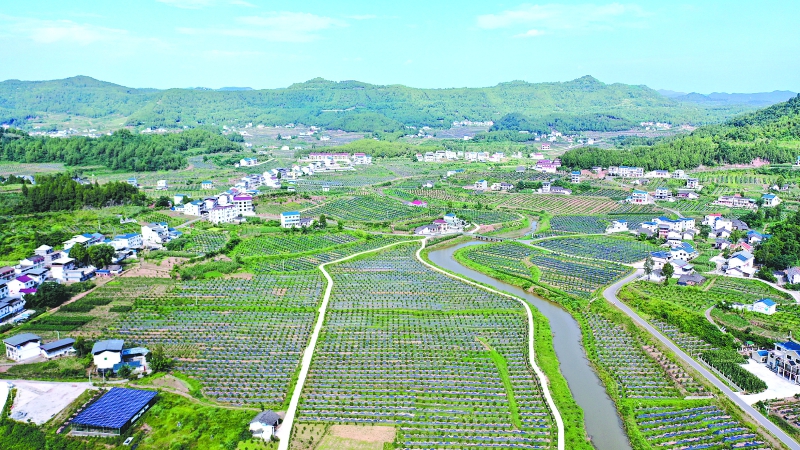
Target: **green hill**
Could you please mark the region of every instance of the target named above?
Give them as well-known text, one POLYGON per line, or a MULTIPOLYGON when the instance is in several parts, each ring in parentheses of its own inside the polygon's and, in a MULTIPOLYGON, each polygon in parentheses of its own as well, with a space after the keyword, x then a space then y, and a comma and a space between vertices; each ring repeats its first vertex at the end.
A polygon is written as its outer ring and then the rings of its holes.
POLYGON ((44 118, 57 115, 71 115, 92 118, 123 118, 126 125, 146 127, 192 127, 204 124, 242 124, 250 122, 274 125, 293 122, 352 131, 392 131, 407 126, 448 127, 454 120, 497 121, 507 114, 519 113, 541 128, 555 124, 565 130, 590 129, 600 122, 600 129, 615 129, 642 121, 657 121, 694 124, 717 123, 749 108, 739 105, 710 106, 672 100, 645 86, 603 83, 590 76, 566 82, 538 83, 514 81, 487 88, 419 89, 398 85, 381 86, 355 81, 335 82, 317 78, 285 88, 264 90, 134 89, 81 76, 55 81, 25 81, 11 80, 0 82, 0 122, 25 127, 31 118, 44 118))
POLYGON ((586 147, 569 150, 561 158, 566 167, 587 168, 595 166, 631 165, 643 167, 647 170, 660 169, 690 169, 701 165, 746 164, 759 157, 774 163, 794 163, 800 154, 800 95, 789 100, 754 112, 743 114, 718 125, 710 125, 699 128, 689 135, 658 140, 647 146, 639 145, 623 145, 622 149, 605 150, 593 147, 586 147))

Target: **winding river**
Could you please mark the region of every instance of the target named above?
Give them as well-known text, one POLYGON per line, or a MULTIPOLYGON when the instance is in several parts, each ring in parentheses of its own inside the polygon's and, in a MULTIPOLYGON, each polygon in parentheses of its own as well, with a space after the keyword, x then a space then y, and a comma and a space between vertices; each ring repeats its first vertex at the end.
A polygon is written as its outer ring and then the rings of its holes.
POLYGON ((560 364, 560 368, 578 405, 583 409, 586 430, 597 450, 624 450, 631 449, 621 421, 613 402, 607 394, 603 385, 587 359, 581 342, 582 338, 581 329, 572 316, 556 304, 526 292, 518 287, 503 282, 463 266, 453 259, 453 253, 459 249, 472 245, 481 244, 480 242, 467 242, 452 247, 429 252, 429 259, 438 266, 468 278, 494 287, 512 294, 526 300, 548 318, 553 334, 553 344, 560 364))

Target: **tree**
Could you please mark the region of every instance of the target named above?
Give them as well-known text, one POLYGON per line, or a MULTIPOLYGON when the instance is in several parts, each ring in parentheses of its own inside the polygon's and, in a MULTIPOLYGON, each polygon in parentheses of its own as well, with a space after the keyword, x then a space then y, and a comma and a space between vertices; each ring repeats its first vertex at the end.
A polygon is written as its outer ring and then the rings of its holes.
POLYGON ((665 277, 664 284, 668 286, 670 278, 673 276, 674 272, 674 267, 669 262, 665 263, 662 269, 662 273, 665 277))
POLYGON ((171 203, 169 198, 165 196, 161 196, 156 200, 155 205, 155 207, 160 208, 166 207, 170 207, 171 203))
POLYGON ((150 359, 150 368, 155 372, 163 372, 168 371, 172 367, 173 363, 172 359, 165 354, 164 349, 162 345, 156 345, 153 350, 149 355, 150 359))
POLYGON ((107 266, 111 263, 116 252, 113 246, 102 244, 89 247, 88 252, 89 261, 96 267, 103 267, 107 266))
POLYGON ((653 268, 654 263, 651 255, 649 253, 644 264, 644 270, 647 276, 651 275, 653 268))
POLYGON ((83 244, 75 243, 71 248, 69 252, 69 257, 75 259, 79 264, 83 265, 87 263, 89 259, 89 254, 86 248, 83 244))
POLYGON ((56 282, 45 282, 37 287, 37 292, 26 297, 27 303, 32 309, 51 308, 59 306, 70 299, 72 294, 68 287, 56 282))
POLYGON ((127 378, 131 375, 132 371, 132 369, 129 365, 125 364, 117 371, 117 376, 120 378, 127 378))
POLYGON ((89 354, 93 346, 93 342, 85 339, 82 335, 76 339, 76 341, 72 347, 76 350, 77 356, 81 357, 89 354))
POLYGON ((321 214, 319 218, 318 224, 319 228, 321 228, 323 229, 327 227, 327 219, 325 215, 323 214, 321 214))
POLYGON ((337 227, 338 231, 342 231, 343 230, 345 225, 344 226, 344 221, 340 220, 338 221, 337 222, 337 227))
POLYGON ((756 276, 760 279, 774 283, 778 282, 775 276, 766 266, 763 266, 757 271, 756 276))

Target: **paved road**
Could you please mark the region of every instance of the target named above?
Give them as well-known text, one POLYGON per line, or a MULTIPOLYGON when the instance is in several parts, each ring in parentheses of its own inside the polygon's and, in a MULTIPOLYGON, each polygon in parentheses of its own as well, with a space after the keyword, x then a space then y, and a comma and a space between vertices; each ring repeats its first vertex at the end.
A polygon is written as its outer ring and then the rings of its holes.
POLYGON ((528 323, 528 333, 529 361, 538 379, 546 401, 552 413, 556 423, 558 440, 557 445, 557 450, 565 450, 564 429, 564 425, 563 420, 553 400, 549 390, 549 384, 545 375, 540 369, 536 363, 534 349, 534 326, 532 313, 529 304, 524 300, 506 293, 496 290, 451 273, 427 262, 421 257, 421 253, 425 246, 427 239, 422 242, 421 246, 416 253, 416 258, 424 265, 430 269, 462 282, 517 301, 523 306, 526 312, 528 323))
POLYGON ((278 450, 288 450, 291 433, 292 428, 302 390, 310 368, 310 365, 318 338, 323 324, 333 285, 333 280, 325 269, 325 266, 341 262, 363 254, 374 252, 409 242, 410 241, 403 241, 384 246, 379 248, 361 252, 333 261, 319 265, 319 269, 327 280, 326 287, 315 326, 307 348, 304 350, 301 362, 301 367, 287 411, 281 426, 277 429, 277 434, 280 440, 278 450))
POLYGON ((642 275, 643 270, 638 270, 625 278, 615 283, 605 290, 603 294, 606 299, 613 304, 660 341, 681 359, 690 365, 699 373, 713 384, 738 406, 747 413, 757 422, 780 440, 788 447, 794 450, 800 450, 800 445, 788 435, 758 411, 747 403, 714 375, 675 345, 666 337, 618 299, 617 295, 622 286, 642 275))

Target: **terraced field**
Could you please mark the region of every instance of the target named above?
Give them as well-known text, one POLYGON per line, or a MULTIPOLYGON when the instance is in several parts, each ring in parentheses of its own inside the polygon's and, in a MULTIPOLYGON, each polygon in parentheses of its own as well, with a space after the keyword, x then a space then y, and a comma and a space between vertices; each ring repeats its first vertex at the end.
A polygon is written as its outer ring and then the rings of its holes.
POLYGON ((598 259, 626 264, 644 260, 649 252, 656 251, 658 247, 645 242, 601 236, 589 236, 587 237, 561 238, 539 241, 535 245, 559 254, 598 259))
POLYGON ((530 366, 526 362, 527 322, 520 306, 514 301, 456 281, 426 268, 413 258, 418 245, 397 246, 375 255, 329 267, 334 283, 330 306, 301 399, 297 421, 309 423, 352 423, 393 425, 398 427, 398 441, 403 448, 416 449, 445 448, 551 448, 555 441, 550 414, 530 366))

